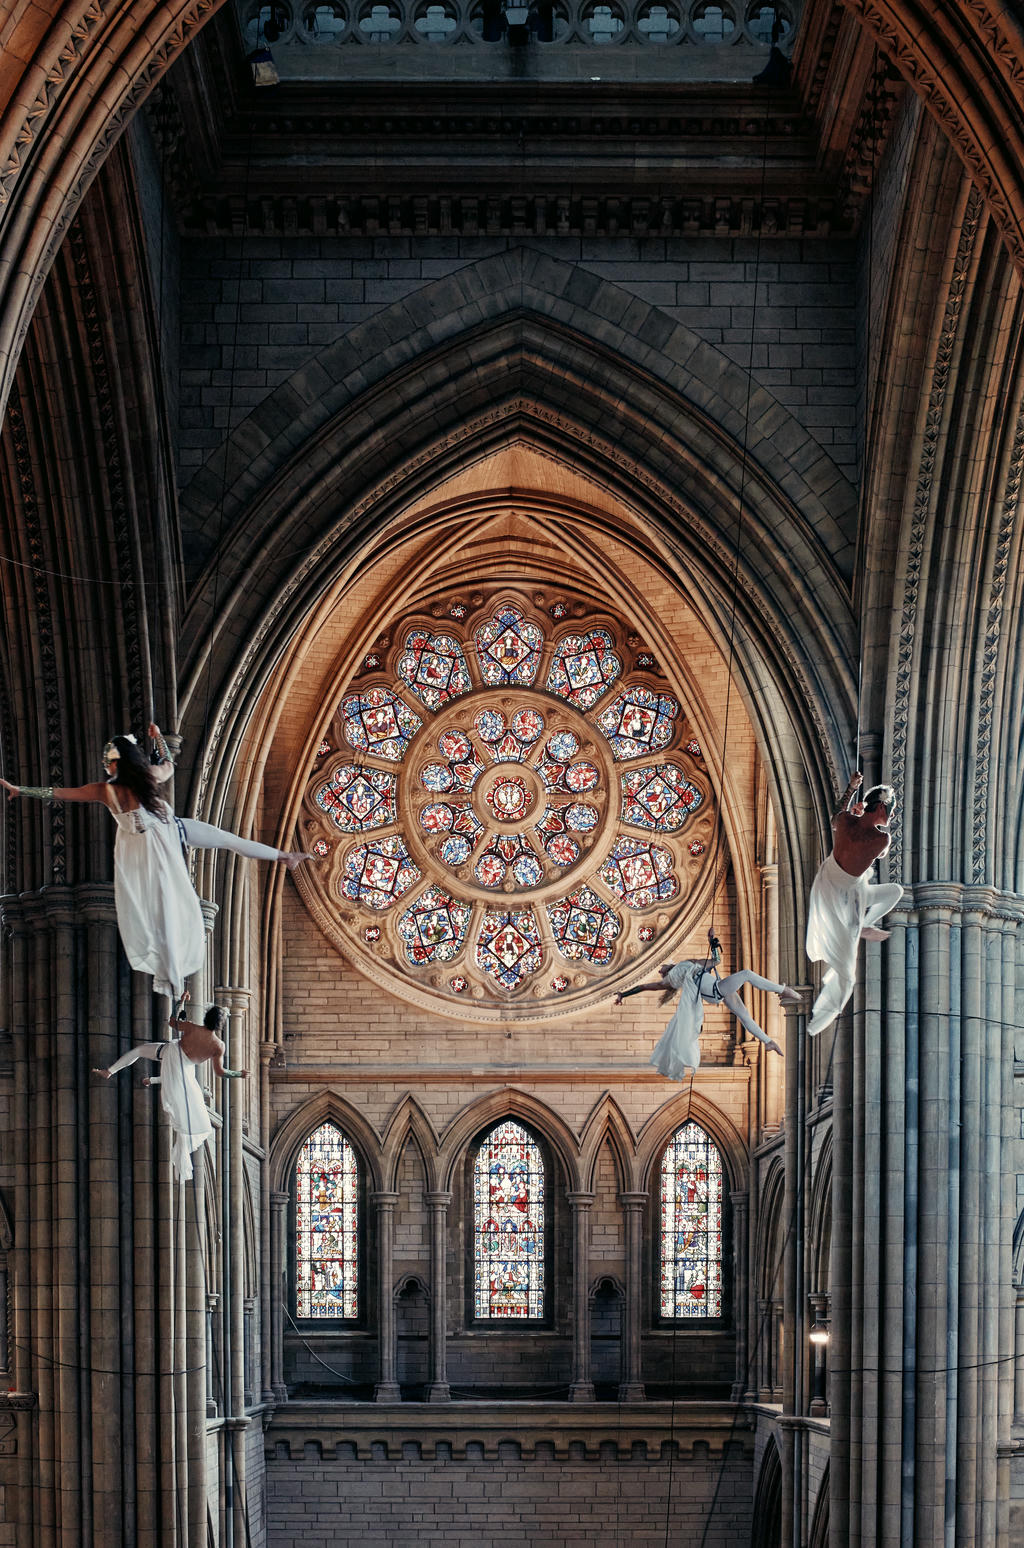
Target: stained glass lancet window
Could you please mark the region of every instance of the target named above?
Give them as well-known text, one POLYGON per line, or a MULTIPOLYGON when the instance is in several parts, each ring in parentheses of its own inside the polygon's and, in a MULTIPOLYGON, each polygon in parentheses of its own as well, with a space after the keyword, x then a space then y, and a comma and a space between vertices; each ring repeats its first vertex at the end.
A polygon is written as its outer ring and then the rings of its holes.
POLYGON ((482 1141, 473 1168, 474 1314, 480 1320, 535 1319, 544 1317, 545 1221, 545 1172, 541 1150, 527 1130, 509 1118, 495 1126, 482 1141))
POLYGON ((692 1121, 677 1129, 664 1154, 661 1175, 660 1313, 663 1318, 720 1318, 723 1314, 723 1171, 720 1153, 707 1133, 692 1121))
POLYGON ((301 1148, 296 1165, 296 1316, 304 1319, 356 1319, 358 1315, 358 1289, 359 1175, 357 1159, 350 1143, 333 1123, 324 1122, 309 1137, 301 1148))

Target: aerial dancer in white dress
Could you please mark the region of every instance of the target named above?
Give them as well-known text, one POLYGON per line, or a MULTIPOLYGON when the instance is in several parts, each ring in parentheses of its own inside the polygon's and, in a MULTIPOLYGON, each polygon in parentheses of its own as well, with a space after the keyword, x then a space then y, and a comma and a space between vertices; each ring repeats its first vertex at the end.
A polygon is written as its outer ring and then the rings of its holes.
POLYGON ((770 1051, 782 1054, 780 1045, 765 1034, 746 1009, 739 992, 747 984, 779 996, 781 1003, 800 1004, 802 997, 794 988, 764 978, 748 969, 741 969, 721 979, 718 974, 721 946, 712 931, 708 931, 710 953, 703 962, 686 959, 660 966, 660 979, 638 985, 615 996, 614 1005, 621 1005, 625 998, 641 992, 660 991, 665 1004, 678 989, 680 995, 676 1010, 651 1056, 651 1064, 670 1080, 683 1080, 688 1070, 696 1071, 700 1064, 700 1039, 705 1003, 724 1003, 746 1030, 770 1051))
POLYGON ((860 940, 884 941, 890 932, 877 928, 878 921, 898 905, 904 889, 899 884, 872 884, 868 879, 874 863, 888 853, 891 842, 889 822, 896 795, 891 786, 879 785, 867 791, 862 800, 852 801, 864 778, 858 771, 852 777, 832 819, 833 849, 816 874, 810 895, 806 941, 808 958, 826 963, 826 971, 807 1026, 808 1035, 815 1036, 832 1024, 852 995, 856 973, 857 952, 860 940))
POLYGON ((223 1028, 226 1013, 218 1006, 210 1006, 201 1025, 173 1018, 168 1024, 182 1033, 179 1038, 164 1042, 141 1043, 132 1048, 106 1069, 94 1068, 94 1073, 108 1078, 143 1058, 159 1063, 161 1074, 143 1080, 145 1086, 160 1085, 161 1106, 174 1133, 171 1161, 182 1181, 190 1180, 193 1170, 191 1155, 214 1136, 209 1113, 195 1070, 195 1065, 212 1060, 214 1074, 223 1078, 246 1078, 248 1071, 228 1069, 223 1062, 225 1044, 218 1034, 223 1028))
POLYGON ((158 792, 173 775, 173 767, 160 728, 151 723, 149 731, 162 760, 154 765, 145 757, 132 736, 115 736, 103 750, 106 781, 66 788, 19 786, 0 778, 11 799, 21 795, 48 800, 100 803, 109 809, 117 825, 114 860, 116 913, 122 941, 132 968, 153 975, 155 992, 180 1001, 188 978, 202 967, 206 945, 202 910, 188 875, 181 843, 200 848, 229 849, 249 857, 283 862, 291 868, 310 856, 257 843, 196 820, 176 818, 171 806, 158 792))

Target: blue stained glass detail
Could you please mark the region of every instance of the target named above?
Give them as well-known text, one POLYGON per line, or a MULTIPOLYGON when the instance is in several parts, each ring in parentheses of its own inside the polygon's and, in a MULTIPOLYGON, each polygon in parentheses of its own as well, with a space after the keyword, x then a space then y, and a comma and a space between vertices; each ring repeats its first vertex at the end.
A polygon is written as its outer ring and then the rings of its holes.
POLYGON ((482 1320, 538 1319, 544 1316, 545 1220, 545 1171, 540 1149, 527 1130, 509 1118, 488 1132, 478 1151, 473 1172, 474 1304, 475 1318, 482 1320))
POLYGON ((668 745, 673 736, 680 706, 675 698, 638 685, 631 685, 618 695, 597 717, 597 723, 611 746, 616 760, 630 759, 656 753, 668 745))
POLYGON ((579 749, 579 740, 573 733, 566 731, 555 732, 545 745, 545 753, 553 764, 564 764, 569 762, 579 749))
POLYGON ((478 967, 495 979, 499 986, 510 992, 515 990, 540 968, 542 960, 538 927, 532 909, 488 909, 481 924, 475 948, 475 959, 478 967))
POLYGON ((494 617, 476 633, 476 648, 483 680, 490 687, 509 685, 528 686, 534 682, 539 664, 543 635, 538 626, 526 620, 520 609, 510 606, 498 610, 494 617))
POLYGON ((594 807, 585 803, 573 803, 564 809, 563 815, 566 827, 572 832, 591 832, 595 827, 599 819, 599 811, 594 807))
POLYGON ((397 663, 398 674, 429 709, 435 710, 470 691, 472 684, 461 645, 453 636, 442 634, 434 635, 427 629, 415 629, 406 638, 403 651, 397 663))
POLYGON ((342 896, 376 910, 386 909, 420 880, 421 874, 400 838, 392 836, 373 840, 368 844, 349 850, 344 859, 340 887, 342 896))
POLYGON ((686 777, 681 768, 672 763, 635 769, 620 775, 622 798, 622 821, 636 826, 666 833, 677 831, 703 802, 702 794, 686 777))
POLYGON ((547 681, 547 690, 558 695, 577 708, 584 711, 592 707, 614 681, 621 675, 622 663, 614 649, 614 641, 606 629, 593 629, 589 633, 568 635, 558 643, 547 681))
POLYGON ((602 881, 632 909, 644 909, 654 903, 671 899, 678 893, 679 885, 673 872, 674 860, 670 851, 652 843, 620 835, 599 874, 602 881))
POLYGON ((469 839, 461 835, 454 835, 443 840, 438 848, 438 856, 444 864, 452 868, 457 868, 466 862, 471 854, 473 846, 469 839))
POLYGON ((347 1139, 332 1123, 323 1123, 306 1141, 299 1153, 295 1171, 296 1207, 296 1314, 298 1318, 354 1320, 358 1315, 359 1172, 356 1157, 347 1139))
POLYGON ((513 875, 517 883, 522 887, 526 888, 538 885, 543 878, 543 866, 535 856, 522 855, 512 864, 513 875))
POLYGON ((621 932, 621 923, 613 908, 586 885, 581 885, 565 898, 546 908, 558 950, 569 960, 586 961, 602 966, 612 958, 614 942, 621 932))
POLYGON ((345 740, 355 749, 392 762, 402 762, 409 743, 422 724, 422 720, 391 692, 383 688, 371 688, 360 694, 351 695, 343 700, 341 710, 345 740))
POLYGON ((721 1318, 723 1309, 723 1212, 724 1178, 721 1155, 706 1132, 693 1122, 685 1124, 674 1134, 664 1154, 661 1171, 660 1314, 668 1318, 721 1318))
POLYGON ((440 886, 432 885, 401 917, 397 927, 399 935, 405 944, 405 952, 409 963, 417 966, 436 961, 448 962, 454 959, 462 949, 472 912, 472 905, 457 900, 440 886))
POLYGON ((448 792, 454 787, 455 779, 452 769, 448 766, 437 763, 427 764, 421 771, 420 780, 423 786, 430 792, 439 794, 448 792))
POLYGON ((507 722, 503 713, 495 709, 487 708, 479 712, 475 718, 474 724, 482 740, 490 746, 500 741, 506 729, 507 722))
POLYGON ((393 823, 396 819, 396 778, 389 772, 372 768, 362 769, 352 766, 342 766, 334 770, 329 780, 315 791, 315 803, 329 815, 333 823, 343 832, 358 833, 393 823))

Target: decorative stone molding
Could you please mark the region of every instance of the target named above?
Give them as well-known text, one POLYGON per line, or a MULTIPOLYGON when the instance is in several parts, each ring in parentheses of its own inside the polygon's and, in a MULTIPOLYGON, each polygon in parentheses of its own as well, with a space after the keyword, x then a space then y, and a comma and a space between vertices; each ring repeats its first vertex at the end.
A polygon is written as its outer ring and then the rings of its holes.
POLYGON ((573 238, 824 237, 849 228, 853 206, 840 212, 831 197, 749 197, 722 187, 716 192, 680 196, 638 197, 629 193, 626 183, 618 190, 610 173, 611 193, 585 196, 567 187, 553 192, 513 195, 486 183, 458 196, 382 192, 339 197, 277 195, 246 200, 224 197, 186 203, 179 217, 186 232, 230 237, 283 235, 349 238, 463 236, 573 238))
MULTIPOLYGON (((1002 155, 1006 140, 995 130, 994 149, 980 144, 956 90, 955 70, 968 68, 950 44, 943 48, 943 28, 935 26, 920 30, 904 13, 904 7, 881 0, 842 0, 842 4, 859 19, 937 119, 961 158, 999 226, 1016 266, 1024 268, 1024 215, 1019 207, 1010 206, 995 160, 1002 155)), ((980 0, 968 8, 982 23, 982 32, 998 42, 997 64, 1005 75, 1014 48, 995 21, 995 12, 980 0)), ((990 118, 989 96, 983 79, 965 99, 977 118, 990 118)), ((966 38, 959 45, 966 54, 966 38)), ((1019 60, 1012 77, 1015 85, 1019 60)))
MULTIPOLYGON (((896 797, 896 812, 904 811, 907 753, 913 692, 917 613, 926 541, 931 526, 933 485, 936 459, 943 432, 945 400, 974 245, 984 212, 981 194, 973 187, 967 199, 937 343, 924 419, 920 456, 906 553, 892 714, 891 781, 896 797)), ((888 863, 890 876, 900 877, 902 868, 903 826, 896 824, 888 863)))
POLYGON ((974 786, 971 805, 973 813, 972 851, 972 879, 977 886, 995 878, 985 875, 989 869, 987 832, 990 803, 991 746, 1004 605, 1010 553, 1020 507, 1021 484, 1024 473, 1024 404, 1022 400, 1016 420, 1004 488, 989 586, 990 598, 986 617, 977 716, 974 786))

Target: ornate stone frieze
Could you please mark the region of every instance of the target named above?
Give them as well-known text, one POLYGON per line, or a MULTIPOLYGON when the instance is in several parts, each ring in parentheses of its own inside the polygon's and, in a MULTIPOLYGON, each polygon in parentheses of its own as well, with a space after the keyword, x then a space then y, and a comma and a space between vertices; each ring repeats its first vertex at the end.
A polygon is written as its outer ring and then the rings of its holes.
POLYGON ((877 57, 864 97, 859 117, 848 144, 840 177, 837 205, 843 225, 854 225, 861 205, 873 187, 876 173, 889 140, 901 97, 905 90, 898 74, 884 57, 877 57))
MULTIPOLYGON (((30 571, 34 611, 34 631, 39 657, 37 667, 42 690, 41 708, 46 747, 46 776, 48 784, 64 784, 62 725, 62 699, 58 669, 56 639, 50 593, 48 560, 37 494, 30 438, 17 388, 13 388, 8 402, 6 419, 20 490, 20 511, 30 571)), ((66 882, 66 833, 63 807, 57 805, 50 808, 51 860, 51 879, 55 886, 66 882)))
POLYGON ((1024 405, 1023 401, 1017 416, 1004 489, 993 559, 988 609, 986 615, 977 721, 974 790, 973 795, 972 878, 976 885, 985 883, 988 866, 987 825, 990 797, 991 748, 996 686, 1009 557, 1020 507, 1021 484, 1024 473, 1024 405))
MULTIPOLYGON (((904 79, 911 83, 941 125, 974 179, 999 226, 1015 262, 1019 267, 1024 266, 1024 232, 1019 211, 1012 210, 1002 185, 993 170, 990 153, 980 145, 968 122, 967 115, 949 91, 944 79, 941 54, 937 59, 922 45, 918 36, 900 24, 894 9, 871 0, 841 0, 847 9, 859 16, 870 33, 893 62, 904 79)), ((982 10, 997 32, 990 7, 983 5, 982 10)))
POLYGON ((118 576, 118 617, 124 639, 128 694, 127 699, 132 724, 140 734, 147 721, 143 644, 140 626, 145 624, 145 609, 141 605, 135 578, 133 526, 127 490, 122 444, 112 390, 110 366, 90 258, 81 222, 76 222, 70 232, 68 246, 77 288, 91 372, 90 383, 93 392, 101 438, 104 477, 108 493, 118 576))
MULTIPOLYGON (((918 603, 926 538, 933 515, 933 484, 937 452, 941 440, 947 388, 974 244, 985 207, 977 188, 970 189, 953 264, 935 356, 927 403, 905 564, 903 601, 900 616, 895 688, 892 716, 891 780, 895 792, 897 812, 902 810, 905 790, 907 749, 912 703, 918 603)), ((890 875, 900 876, 903 844, 901 827, 895 827, 889 859, 890 875)))
POLYGON ((435 236, 576 237, 826 237, 837 228, 835 207, 831 198, 771 197, 760 200, 727 192, 640 198, 624 192, 586 197, 573 192, 512 194, 483 185, 474 193, 461 195, 385 194, 335 198, 278 196, 248 199, 222 198, 191 205, 181 216, 186 232, 228 236, 259 235, 363 237, 382 236, 427 237, 435 236))

